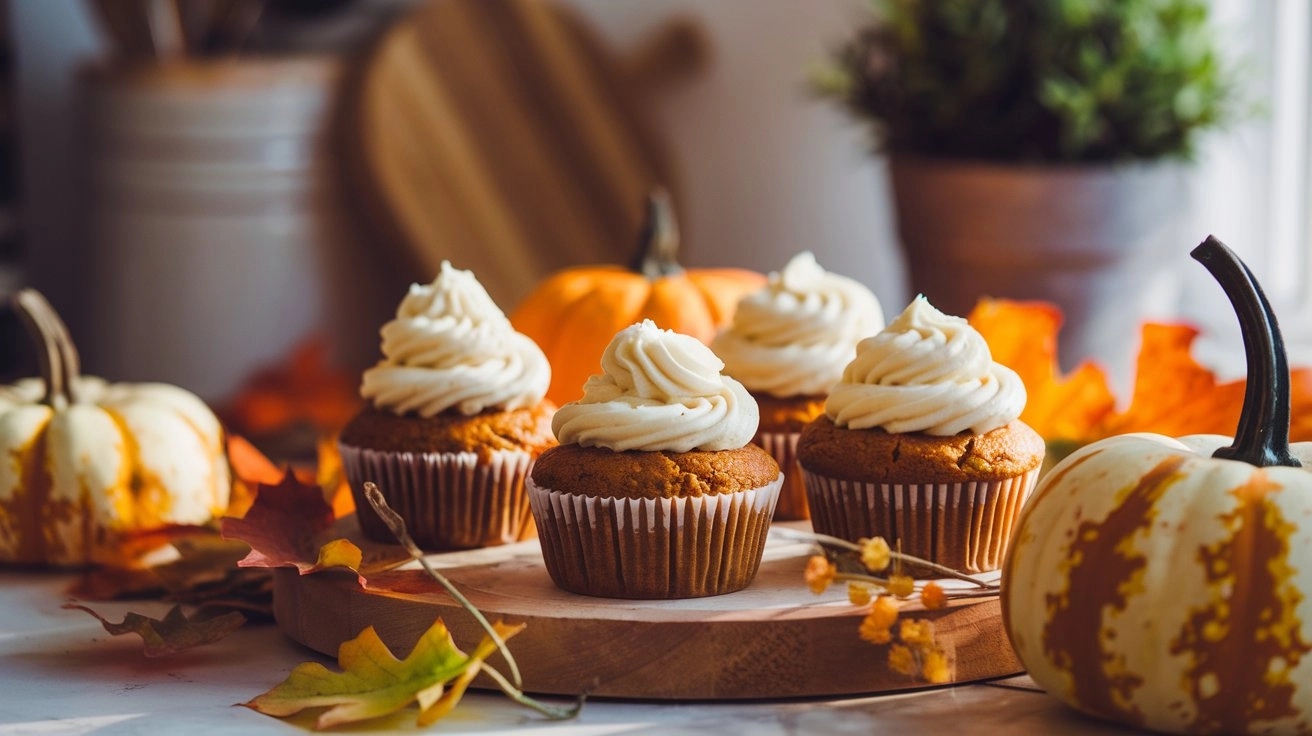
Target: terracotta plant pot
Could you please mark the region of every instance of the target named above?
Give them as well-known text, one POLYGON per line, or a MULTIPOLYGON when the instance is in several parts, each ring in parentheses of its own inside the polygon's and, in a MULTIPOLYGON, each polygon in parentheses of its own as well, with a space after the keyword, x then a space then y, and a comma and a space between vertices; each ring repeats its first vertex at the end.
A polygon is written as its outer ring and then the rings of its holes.
POLYGON ((911 288, 948 313, 966 315, 981 296, 1052 301, 1063 309, 1066 321, 1061 334, 1060 355, 1067 366, 1094 355, 1118 369, 1128 364, 1132 336, 1146 313, 1167 307, 1174 295, 1172 273, 1160 268, 1163 247, 1175 245, 1176 214, 1185 200, 1181 167, 1163 163, 1045 167, 945 161, 895 155, 889 161, 898 233, 906 254, 911 288))

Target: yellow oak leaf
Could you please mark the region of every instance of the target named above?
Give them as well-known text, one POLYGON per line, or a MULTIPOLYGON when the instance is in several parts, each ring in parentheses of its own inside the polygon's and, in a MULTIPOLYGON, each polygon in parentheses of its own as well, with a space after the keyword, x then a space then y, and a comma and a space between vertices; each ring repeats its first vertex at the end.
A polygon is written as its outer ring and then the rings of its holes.
MULTIPOLYGON (((420 707, 420 726, 432 723, 453 708, 487 656, 497 649, 487 637, 469 656, 457 648, 442 620, 438 618, 419 640, 405 659, 398 659, 385 645, 372 627, 365 628, 356 638, 342 644, 337 658, 342 672, 335 672, 316 662, 299 664, 283 682, 244 705, 264 714, 279 717, 292 715, 309 708, 328 707, 317 719, 315 727, 321 729, 391 714, 416 701, 420 707)), ((492 625, 504 641, 523 629, 523 625, 508 626, 499 622, 492 625)))

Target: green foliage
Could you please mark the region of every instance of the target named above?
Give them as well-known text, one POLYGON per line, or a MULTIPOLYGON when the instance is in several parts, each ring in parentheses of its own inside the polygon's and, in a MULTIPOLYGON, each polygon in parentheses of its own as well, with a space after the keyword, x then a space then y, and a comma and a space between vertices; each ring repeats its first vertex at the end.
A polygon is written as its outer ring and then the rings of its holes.
POLYGON ((834 59, 814 80, 818 90, 845 103, 858 117, 870 120, 883 149, 929 156, 1009 161, 1076 162, 1189 156, 1196 132, 1228 120, 1234 111, 1235 85, 1223 64, 1208 26, 1205 0, 874 0, 875 20, 836 52, 834 59))

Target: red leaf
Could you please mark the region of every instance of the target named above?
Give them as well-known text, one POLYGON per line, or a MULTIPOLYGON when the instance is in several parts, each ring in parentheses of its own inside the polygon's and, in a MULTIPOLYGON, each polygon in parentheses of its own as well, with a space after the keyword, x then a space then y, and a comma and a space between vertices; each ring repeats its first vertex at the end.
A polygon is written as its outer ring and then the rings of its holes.
POLYGON ((336 527, 333 508, 326 502, 319 486, 302 482, 289 469, 277 485, 258 485, 253 505, 242 518, 226 517, 221 522, 222 536, 242 540, 251 546, 251 552, 237 563, 240 567, 294 567, 303 575, 334 567, 343 567, 356 572, 362 586, 366 582, 361 570, 384 569, 410 558, 400 547, 371 557, 368 568, 362 567, 363 555, 356 545, 343 538, 336 527))

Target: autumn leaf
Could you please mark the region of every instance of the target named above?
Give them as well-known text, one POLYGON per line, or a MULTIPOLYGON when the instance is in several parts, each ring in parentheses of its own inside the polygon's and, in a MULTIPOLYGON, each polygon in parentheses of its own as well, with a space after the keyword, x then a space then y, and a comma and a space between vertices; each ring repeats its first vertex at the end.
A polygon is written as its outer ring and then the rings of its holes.
POLYGON ((252 375, 229 404, 221 409, 221 413, 231 425, 242 431, 260 435, 282 430, 298 423, 308 424, 319 432, 339 430, 358 410, 361 403, 354 374, 330 365, 328 340, 322 336, 314 336, 298 344, 281 363, 263 368, 252 375))
POLYGON ((215 642, 227 636, 245 623, 246 619, 241 613, 235 611, 212 617, 198 616, 188 619, 179 606, 174 606, 162 620, 153 619, 137 613, 127 613, 123 621, 116 624, 108 620, 89 607, 74 603, 63 604, 64 609, 82 610, 99 620, 107 632, 114 636, 137 633, 144 641, 144 654, 148 657, 160 657, 172 655, 199 646, 215 642))
POLYGON ((1059 309, 1048 303, 982 299, 969 316, 969 321, 987 341, 994 360, 1015 370, 1025 385, 1028 397, 1021 419, 1047 440, 1077 439, 1086 440, 1115 408, 1115 399, 1103 370, 1093 363, 1083 363, 1068 375, 1061 375, 1057 355, 1057 337, 1062 317, 1059 309))
POLYGON ((1131 432, 1154 432, 1171 436, 1205 433, 1233 435, 1236 430, 1245 388, 1244 379, 1221 384, 1212 371, 1198 363, 1192 356, 1191 348, 1199 333, 1197 329, 1182 325, 1150 324, 1143 326, 1141 346, 1136 365, 1135 382, 1129 405, 1125 411, 1110 418, 1099 435, 1106 436, 1131 432))
MULTIPOLYGON (((428 725, 447 713, 457 702, 484 659, 497 649, 488 637, 469 656, 457 648, 442 620, 438 619, 422 636, 406 659, 398 659, 380 639, 373 627, 366 628, 356 638, 341 644, 338 656, 339 672, 334 672, 316 662, 299 664, 283 682, 244 705, 267 715, 282 717, 292 715, 309 708, 328 707, 317 719, 316 728, 322 729, 388 715, 417 701, 420 708, 419 725, 428 725)), ((523 630, 523 625, 507 626, 499 622, 493 625, 503 641, 523 630)))
POLYGON ((400 547, 378 546, 378 553, 370 558, 368 567, 364 565, 363 553, 357 545, 342 537, 333 510, 325 500, 319 487, 301 482, 289 469, 277 485, 259 485, 256 500, 243 518, 223 518, 220 531, 225 538, 242 540, 251 546, 251 551, 236 564, 241 567, 294 567, 303 575, 334 567, 342 567, 356 572, 363 586, 366 571, 386 569, 410 558, 400 547))
POLYGON ((107 600, 156 594, 166 595, 188 591, 198 592, 211 587, 225 584, 232 575, 240 572, 235 564, 250 551, 249 545, 239 541, 221 539, 215 531, 207 530, 205 534, 184 535, 173 540, 170 545, 175 555, 172 559, 152 566, 138 567, 106 566, 87 571, 68 592, 76 597, 97 600, 107 600))
POLYGON ((346 477, 337 441, 337 435, 321 435, 317 444, 317 452, 318 462, 316 480, 322 491, 326 500, 332 508, 336 518, 341 519, 355 512, 355 505, 349 484, 346 477))
MULTIPOLYGON (((1192 356, 1192 348, 1200 332, 1192 326, 1149 323, 1143 324, 1133 386, 1127 407, 1118 411, 1103 370, 1088 362, 1063 377, 1058 367, 1056 340, 1061 321, 1060 309, 1045 303, 982 299, 968 318, 987 341, 995 360, 1016 370, 1027 387, 1028 401, 1021 418, 1049 442, 1050 454, 1113 435, 1135 432, 1151 432, 1174 436, 1205 433, 1234 435, 1246 385, 1243 379, 1224 382, 1192 356)), ((1291 370, 1292 412, 1291 441, 1312 441, 1312 368, 1291 370)))

